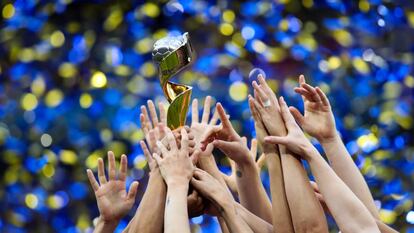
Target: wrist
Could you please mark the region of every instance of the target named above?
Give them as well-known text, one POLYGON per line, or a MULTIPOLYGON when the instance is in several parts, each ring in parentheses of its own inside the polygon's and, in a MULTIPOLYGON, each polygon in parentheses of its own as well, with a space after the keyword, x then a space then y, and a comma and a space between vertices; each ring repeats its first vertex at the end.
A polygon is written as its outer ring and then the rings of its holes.
POLYGON ((168 189, 174 188, 172 189, 188 189, 189 185, 189 180, 183 177, 178 177, 180 178, 172 178, 167 180, 166 183, 168 189))
POLYGON ((341 140, 340 136, 336 130, 331 136, 325 137, 320 137, 316 139, 320 142, 321 145, 335 143, 339 140, 339 141, 341 140))
POLYGON ((306 161, 311 162, 314 158, 318 156, 319 152, 317 150, 313 145, 310 144, 303 149, 303 153, 305 156, 305 160, 308 160, 306 161))

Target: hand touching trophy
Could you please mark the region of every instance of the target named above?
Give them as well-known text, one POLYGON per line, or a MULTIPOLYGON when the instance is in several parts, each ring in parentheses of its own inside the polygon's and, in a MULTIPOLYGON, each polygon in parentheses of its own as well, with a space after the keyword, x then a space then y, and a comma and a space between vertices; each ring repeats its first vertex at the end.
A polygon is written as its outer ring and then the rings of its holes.
POLYGON ((169 81, 173 76, 186 67, 195 59, 195 53, 190 42, 188 33, 184 33, 182 36, 172 37, 165 37, 155 42, 152 54, 153 60, 157 63, 159 72, 159 77, 163 92, 170 104, 167 115, 167 124, 171 129, 175 129, 185 125, 188 108, 191 99, 192 87, 187 85, 179 84, 169 81))

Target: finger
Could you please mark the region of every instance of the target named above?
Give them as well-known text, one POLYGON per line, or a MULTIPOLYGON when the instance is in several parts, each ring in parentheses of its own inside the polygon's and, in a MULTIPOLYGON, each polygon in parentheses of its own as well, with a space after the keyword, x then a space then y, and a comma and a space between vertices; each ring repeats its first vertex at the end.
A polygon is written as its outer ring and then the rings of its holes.
POLYGON ((256 163, 256 164, 259 170, 260 171, 266 162, 265 154, 263 152, 263 155, 262 153, 256 163))
POLYGON ((242 144, 246 147, 247 147, 247 139, 244 135, 243 137, 241 137, 242 144))
POLYGON ((281 109, 281 114, 286 125, 287 129, 291 128, 296 126, 296 124, 295 120, 290 112, 286 102, 285 101, 282 95, 279 100, 281 109))
POLYGON ((162 162, 162 159, 159 154, 155 153, 152 153, 154 154, 152 155, 155 160, 156 161, 158 165, 162 162))
POLYGON ((194 99, 192 103, 192 123, 198 123, 199 119, 198 106, 198 100, 196 99, 194 99))
POLYGON ((146 125, 147 123, 145 119, 144 113, 143 115, 141 112, 140 117, 140 119, 141 127, 143 131, 145 136, 147 136, 147 135, 149 131, 148 126, 146 125))
POLYGON ((304 83, 305 84, 301 84, 301 88, 302 87, 310 93, 311 93, 312 98, 314 102, 321 102, 321 100, 315 89, 316 88, 314 88, 308 84, 304 83))
POLYGON ((221 140, 215 140, 213 143, 214 147, 219 149, 224 152, 225 151, 230 149, 234 149, 233 146, 234 145, 230 142, 225 141, 221 140))
POLYGON ((155 152, 156 152, 157 148, 156 142, 157 140, 156 136, 154 131, 153 130, 149 132, 148 141, 147 141, 149 148, 150 151, 155 152))
POLYGON ((290 106, 289 109, 290 112, 293 116, 296 121, 299 125, 303 125, 304 121, 304 117, 297 108, 296 108, 292 106, 290 106))
POLYGON ((115 180, 116 178, 115 157, 112 151, 108 151, 107 155, 108 157, 108 172, 109 180, 115 180))
POLYGON ((264 102, 269 101, 269 99, 267 95, 264 90, 263 90, 261 86, 258 85, 256 81, 253 81, 252 84, 254 88, 255 92, 256 91, 261 102, 262 103, 266 103, 264 102))
POLYGON ((175 138, 172 132, 170 131, 172 130, 166 129, 167 131, 167 137, 166 135, 168 142, 169 148, 173 151, 177 151, 178 149, 175 138))
POLYGON ((299 77, 299 82, 300 86, 301 84, 305 84, 306 83, 305 78, 303 74, 302 73, 299 77))
POLYGON ((87 169, 87 175, 90 183, 92 187, 95 192, 99 189, 99 185, 94 176, 92 171, 89 169, 87 169))
POLYGON ((250 152, 254 160, 256 160, 257 156, 257 141, 256 139, 252 139, 251 141, 251 145, 250 152))
POLYGON ((166 133, 166 128, 167 128, 165 124, 163 123, 159 123, 157 128, 158 130, 158 135, 157 139, 159 140, 165 137, 166 133))
POLYGON ((296 87, 295 86, 294 91, 297 93, 301 95, 303 100, 313 101, 313 99, 312 94, 305 89, 301 87, 296 87))
POLYGON ((126 181, 127 174, 127 170, 128 164, 127 157, 124 153, 121 157, 120 169, 119 178, 120 181, 126 181))
POLYGON ((153 128, 151 123, 150 120, 147 109, 143 104, 141 107, 141 113, 144 115, 145 125, 147 128, 149 130, 153 128))
POLYGON ((164 157, 168 155, 168 151, 165 145, 160 141, 156 141, 157 148, 161 151, 161 153, 164 157))
POLYGON ((200 192, 202 192, 201 188, 202 186, 202 181, 198 180, 193 177, 194 178, 191 178, 190 182, 193 187, 200 192))
POLYGON ((288 139, 286 137, 274 136, 266 136, 264 139, 265 143, 274 144, 287 145, 288 143, 288 139))
POLYGON ((159 121, 158 122, 158 118, 155 106, 152 100, 148 100, 147 103, 149 110, 153 127, 157 127, 155 126, 157 125, 159 121))
POLYGON ((196 144, 197 143, 193 140, 189 140, 188 143, 188 147, 190 148, 194 148, 196 144))
POLYGON ((137 192, 139 184, 137 181, 134 181, 130 186, 128 193, 127 199, 130 200, 135 200, 135 199, 137 192))
POLYGON ((270 88, 262 74, 259 74, 258 76, 258 80, 260 85, 266 93, 268 97, 269 97, 274 100, 273 101, 277 102, 277 99, 275 94, 274 94, 272 89, 270 88))
POLYGON ((193 164, 197 164, 199 156, 201 152, 201 151, 197 149, 195 150, 191 153, 191 157, 190 158, 193 164))
POLYGON ((316 91, 321 99, 323 104, 326 106, 330 106, 329 100, 328 99, 324 92, 318 87, 316 87, 316 91))
POLYGON ((209 118, 210 116, 211 100, 211 96, 207 96, 204 102, 203 114, 202 115, 202 121, 200 122, 204 123, 208 123, 209 118))
POLYGON ((213 115, 211 119, 209 124, 212 125, 216 125, 217 122, 219 118, 219 115, 217 110, 215 110, 213 115))
POLYGON ((167 121, 167 116, 165 108, 163 103, 160 101, 159 103, 158 101, 158 105, 160 116, 160 122, 165 123, 166 125, 167 121))
POLYGON ((188 139, 188 135, 185 129, 181 129, 181 133, 182 137, 181 142, 181 150, 184 151, 188 151, 189 143, 188 139))
POLYGON ((251 100, 252 101, 255 108, 259 114, 257 115, 260 115, 264 113, 264 108, 257 100, 257 99, 250 95, 249 96, 249 100, 251 100))
POLYGON ((253 117, 254 121, 258 122, 260 119, 260 117, 256 108, 255 107, 253 98, 250 96, 248 99, 249 107, 253 117))
POLYGON ((104 183, 108 183, 107 182, 104 169, 104 163, 101 157, 100 159, 99 157, 98 162, 98 177, 100 184, 101 185, 106 184, 104 183))
POLYGON ((232 128, 232 127, 231 123, 227 117, 226 113, 222 105, 220 104, 222 103, 217 103, 216 108, 216 112, 217 110, 222 124, 224 128, 225 127, 232 128))

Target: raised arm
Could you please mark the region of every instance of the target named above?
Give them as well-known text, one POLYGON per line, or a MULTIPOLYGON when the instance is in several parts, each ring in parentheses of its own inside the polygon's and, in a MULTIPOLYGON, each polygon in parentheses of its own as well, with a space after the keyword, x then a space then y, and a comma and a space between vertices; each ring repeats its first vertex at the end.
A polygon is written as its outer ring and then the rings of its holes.
POLYGON ((258 141, 261 146, 266 159, 270 180, 270 186, 272 201, 272 214, 273 218, 272 220, 275 231, 276 230, 279 232, 293 233, 294 231, 290 212, 285 190, 285 186, 283 177, 283 173, 281 163, 279 152, 277 146, 264 143, 264 137, 268 136, 265 128, 259 114, 254 106, 253 100, 250 96, 249 101, 249 106, 255 123, 256 135, 258 141))
POLYGON ((332 167, 335 172, 343 181, 355 194, 364 204, 368 209, 374 218, 379 219, 379 215, 372 196, 368 187, 362 175, 350 156, 337 131, 335 125, 335 121, 331 107, 328 99, 319 87, 315 88, 306 83, 303 74, 299 78, 299 82, 300 86, 295 88, 295 91, 301 95, 304 102, 304 107, 305 111, 303 116, 296 107, 290 107, 290 110, 295 119, 305 132, 314 137, 320 142, 332 167))
POLYGON ((265 138, 265 142, 275 144, 284 145, 295 153, 302 155, 304 159, 308 161, 312 172, 319 187, 320 192, 325 198, 326 203, 341 231, 345 233, 362 232, 372 233, 376 232, 380 232, 373 218, 367 209, 355 195, 335 173, 326 162, 305 136, 295 121, 289 110, 287 105, 282 96, 280 99, 281 111, 288 133, 287 135, 282 137, 278 136, 269 136, 265 138))
POLYGON ((219 102, 216 107, 216 111, 217 111, 221 121, 221 125, 213 128, 213 129, 203 141, 205 142, 212 141, 213 146, 219 149, 236 163, 236 180, 239 198, 242 205, 246 207, 250 211, 270 223, 272 219, 271 205, 261 181, 257 167, 250 150, 248 149, 246 139, 241 138, 234 129, 230 121, 227 117, 224 109, 219 102))
POLYGON ((147 160, 150 169, 148 185, 140 204, 133 218, 125 229, 125 232, 156 233, 161 233, 163 230, 163 222, 166 192, 166 186, 163 180, 156 162, 152 158, 150 151, 157 152, 156 141, 162 139, 165 135, 164 126, 166 123, 166 115, 165 110, 161 103, 159 103, 159 109, 160 113, 158 117, 155 107, 152 101, 149 99, 148 104, 149 114, 146 106, 141 106, 140 122, 144 135, 149 147, 149 149, 143 140, 140 142, 143 152, 147 160))
POLYGON ((195 189, 196 189, 206 198, 208 198, 218 211, 220 216, 222 216, 230 233, 253 233, 253 232, 248 225, 242 218, 236 207, 233 199, 224 186, 217 181, 216 179, 206 172, 202 170, 197 168, 194 172, 194 177, 191 179, 191 183, 195 189))
MULTIPOLYGON (((279 148, 286 194, 287 199, 295 232, 328 232, 328 229, 325 216, 321 207, 314 194, 305 170, 302 165, 300 158, 282 145, 279 148)), ((276 96, 264 80, 263 76, 259 75, 258 78, 260 84, 253 82, 253 86, 255 91, 254 105, 258 112, 269 135, 280 136, 286 135, 286 128, 282 126, 284 125, 280 113, 280 108, 276 96)))
POLYGON ((190 228, 188 220, 187 203, 187 195, 189 187, 189 182, 193 174, 194 168, 192 162, 192 158, 190 158, 187 132, 183 128, 181 131, 182 138, 180 147, 176 143, 175 138, 170 130, 167 128, 167 137, 168 144, 167 148, 161 141, 157 141, 157 145, 161 152, 160 154, 154 153, 153 156, 157 162, 162 176, 167 186, 167 193, 164 218, 164 233, 175 233, 177 232, 190 233, 190 228))
POLYGON ((113 233, 119 222, 130 210, 135 202, 135 198, 138 186, 138 181, 133 181, 127 194, 126 187, 127 159, 126 155, 122 155, 120 164, 119 178, 116 180, 116 167, 114 153, 110 151, 108 153, 108 172, 109 180, 106 179, 104 168, 104 163, 102 159, 98 159, 98 174, 99 184, 96 180, 93 173, 89 168, 87 171, 87 175, 95 195, 100 215, 96 226, 94 230, 95 233, 113 233))

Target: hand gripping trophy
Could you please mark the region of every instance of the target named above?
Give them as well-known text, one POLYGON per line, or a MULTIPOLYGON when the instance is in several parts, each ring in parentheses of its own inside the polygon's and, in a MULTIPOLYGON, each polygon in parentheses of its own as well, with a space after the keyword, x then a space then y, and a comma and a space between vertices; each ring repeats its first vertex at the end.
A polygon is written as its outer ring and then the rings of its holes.
POLYGON ((171 129, 175 129, 185 125, 187 113, 191 98, 192 88, 191 86, 184 85, 175 83, 170 81, 173 76, 186 67, 195 59, 195 53, 190 42, 188 33, 186 31, 182 36, 172 37, 165 37, 155 42, 152 54, 153 60, 158 66, 160 82, 165 96, 170 104, 167 114, 167 124, 171 129))

